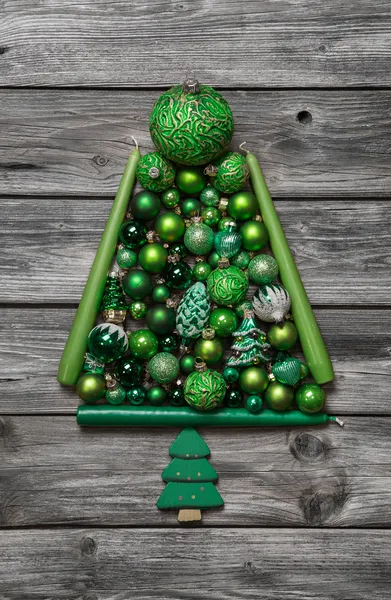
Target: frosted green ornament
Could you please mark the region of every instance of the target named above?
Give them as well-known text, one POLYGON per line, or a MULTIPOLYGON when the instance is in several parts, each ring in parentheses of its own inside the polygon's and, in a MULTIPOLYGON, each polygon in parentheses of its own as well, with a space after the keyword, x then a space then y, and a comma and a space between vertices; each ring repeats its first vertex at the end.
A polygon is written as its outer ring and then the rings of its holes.
POLYGON ((191 254, 198 255, 204 255, 209 253, 213 249, 214 234, 213 230, 209 226, 199 222, 195 222, 187 228, 184 238, 184 243, 191 254))
POLYGON ((270 284, 277 278, 279 271, 278 265, 275 259, 271 256, 264 254, 259 254, 252 259, 248 266, 248 275, 250 279, 259 285, 264 284, 270 284))
POLYGON ((219 191, 228 194, 234 193, 240 190, 245 184, 249 177, 249 171, 245 157, 241 154, 233 152, 227 152, 213 165, 208 166, 205 171, 211 176, 212 185, 219 191))
POLYGON ((150 132, 153 142, 160 152, 170 160, 185 165, 199 165, 212 161, 223 152, 230 142, 233 134, 234 123, 232 113, 228 104, 220 94, 210 86, 200 84, 194 78, 187 78, 183 85, 174 86, 159 97, 152 110, 150 117, 150 132))
POLYGON ((205 370, 200 371, 196 371, 190 374, 185 381, 184 392, 185 399, 188 404, 194 408, 201 411, 208 411, 216 408, 222 404, 226 390, 226 384, 221 374, 216 371, 205 368, 205 370))
POLYGON ((247 292, 249 283, 245 274, 238 267, 232 266, 225 268, 217 268, 210 274, 207 280, 207 288, 210 296, 213 301, 220 305, 227 306, 233 305, 239 303, 245 296, 247 292))
POLYGON ((197 282, 186 291, 177 309, 176 318, 176 329, 182 339, 182 344, 187 345, 190 340, 198 338, 209 320, 210 310, 210 305, 206 287, 202 282, 197 282))
POLYGON ((236 230, 236 225, 232 224, 226 231, 221 231, 216 234, 214 240, 214 245, 216 250, 221 257, 230 258, 236 254, 239 250, 242 243, 242 239, 240 234, 236 230))
POLYGON ((219 205, 220 196, 219 192, 210 185, 207 185, 202 191, 200 195, 200 199, 203 204, 208 207, 213 206, 215 207, 219 205))
POLYGON ((137 263, 137 254, 132 250, 128 248, 124 247, 118 250, 116 257, 116 261, 119 267, 123 269, 130 269, 134 267, 137 263))
POLYGON ((230 263, 235 266, 236 266, 242 270, 247 268, 250 262, 251 258, 250 254, 246 251, 244 250, 240 250, 236 255, 231 258, 230 263))
POLYGON ((148 369, 151 377, 159 383, 164 384, 170 383, 172 381, 178 376, 179 370, 179 362, 175 356, 166 352, 162 352, 155 355, 148 363, 148 369))
POLYGON ((175 179, 175 170, 170 162, 158 152, 153 152, 142 156, 137 166, 136 173, 137 181, 147 190, 155 192, 161 192, 171 187, 175 179))
POLYGON ((108 403, 113 405, 117 405, 122 403, 125 401, 126 397, 126 391, 120 384, 113 389, 109 390, 106 391, 105 398, 108 403))

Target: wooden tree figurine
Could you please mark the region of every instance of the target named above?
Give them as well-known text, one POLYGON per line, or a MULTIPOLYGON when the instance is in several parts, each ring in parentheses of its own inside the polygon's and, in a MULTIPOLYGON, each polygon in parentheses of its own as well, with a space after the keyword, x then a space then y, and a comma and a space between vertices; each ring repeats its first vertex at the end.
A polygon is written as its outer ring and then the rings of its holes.
POLYGON ((187 427, 181 432, 169 449, 169 455, 174 458, 162 473, 162 478, 167 484, 157 502, 157 508, 162 509, 178 509, 178 521, 184 522, 201 520, 201 509, 214 508, 224 505, 223 500, 214 485, 218 478, 216 471, 205 458, 210 455, 209 447, 193 428, 187 427))

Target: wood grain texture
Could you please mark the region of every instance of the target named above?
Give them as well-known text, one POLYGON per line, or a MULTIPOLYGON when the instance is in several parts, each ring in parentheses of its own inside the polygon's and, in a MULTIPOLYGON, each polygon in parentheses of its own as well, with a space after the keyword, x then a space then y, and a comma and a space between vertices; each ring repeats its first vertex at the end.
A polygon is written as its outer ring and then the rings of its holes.
MULTIPOLYGON (((203 525, 217 526, 372 527, 391 527, 391 419, 382 417, 345 417, 345 427, 341 428, 335 424, 316 427, 245 429, 225 429, 201 428, 200 433, 212 451, 210 461, 219 476, 218 489, 225 502, 224 509, 203 511, 203 525)), ((168 449, 180 430, 116 429, 78 428, 73 417, 16 417, 0 417, 0 525, 5 526, 24 526, 86 524, 100 526, 163 526, 178 527, 176 511, 158 511, 155 504, 164 487, 160 475, 169 462, 168 449)))
POLYGON ((109 0, 86 0, 79 4, 69 0, 2 0, 1 45, 1 85, 102 86, 122 87, 141 86, 167 86, 182 80, 187 69, 192 69, 202 81, 221 86, 255 87, 286 86, 383 86, 391 84, 389 64, 391 26, 388 0, 346 2, 314 0, 277 0, 249 1, 244 4, 238 0, 207 2, 203 0, 159 0, 130 2, 109 0))
MULTIPOLYGON (((249 147, 259 158, 272 194, 276 196, 318 197, 355 196, 389 196, 391 184, 391 154, 389 142, 391 131, 391 91, 296 91, 231 91, 223 93, 232 106, 236 126, 233 149, 245 140, 249 147), (311 122, 300 122, 297 115, 307 110, 312 117, 311 122)), ((148 119, 154 100, 162 93, 157 91, 49 90, 1 90, 0 94, 1 110, 0 145, 0 194, 101 196, 115 195, 131 146, 131 134, 139 140, 143 153, 152 150, 148 127, 148 119)))

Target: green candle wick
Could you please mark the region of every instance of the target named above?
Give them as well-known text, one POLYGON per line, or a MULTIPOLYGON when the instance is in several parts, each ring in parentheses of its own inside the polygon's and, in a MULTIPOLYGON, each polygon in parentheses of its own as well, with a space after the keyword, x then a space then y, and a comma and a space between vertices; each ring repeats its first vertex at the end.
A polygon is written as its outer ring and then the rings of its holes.
POLYGON ((243 147, 247 142, 246 141, 242 142, 239 146, 239 149, 248 154, 250 153, 250 151, 243 147))

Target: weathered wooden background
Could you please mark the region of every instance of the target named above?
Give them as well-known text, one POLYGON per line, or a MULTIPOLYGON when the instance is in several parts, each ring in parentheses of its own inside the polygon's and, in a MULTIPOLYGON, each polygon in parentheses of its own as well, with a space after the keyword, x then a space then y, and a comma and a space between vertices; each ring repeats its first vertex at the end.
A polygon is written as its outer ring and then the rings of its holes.
POLYGON ((0 0, 0 187, 1 201, 0 274, 1 329, 0 356, 0 598, 8 600, 151 600, 162 599, 381 600, 389 598, 391 582, 391 405, 390 382, 391 326, 390 312, 391 272, 391 2, 384 0, 342 2, 335 0, 134 0, 0 0), (55 378, 58 363, 130 146, 130 135, 136 135, 145 151, 151 150, 147 119, 153 102, 165 87, 180 82, 189 68, 203 81, 220 88, 233 107, 236 124, 234 147, 244 139, 260 159, 334 362, 337 380, 328 387, 328 411, 344 417, 345 429, 332 426, 310 429, 204 430, 226 504, 224 510, 205 512, 202 527, 180 529, 173 514, 157 512, 154 503, 162 487, 159 475, 168 462, 167 449, 177 431, 119 430, 78 430, 74 416, 77 399, 72 391, 58 388, 55 378))

